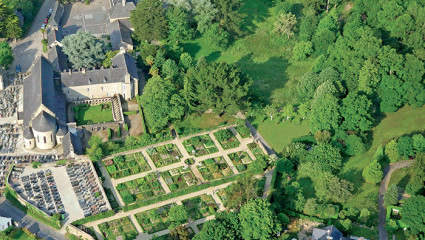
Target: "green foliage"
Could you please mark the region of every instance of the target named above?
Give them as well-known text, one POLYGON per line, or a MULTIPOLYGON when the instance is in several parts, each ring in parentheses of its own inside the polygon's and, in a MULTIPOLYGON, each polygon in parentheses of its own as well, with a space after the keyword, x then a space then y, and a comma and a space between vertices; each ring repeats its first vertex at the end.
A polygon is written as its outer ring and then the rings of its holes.
POLYGON ((83 224, 99 220, 107 218, 112 216, 116 213, 112 210, 111 210, 104 212, 93 215, 77 220, 73 222, 72 221, 72 225, 77 226, 77 227, 83 225, 83 224))
POLYGON ((313 148, 309 153, 307 156, 307 161, 310 162, 317 163, 322 169, 326 171, 330 171, 335 173, 340 169, 342 162, 342 158, 340 154, 338 149, 327 143, 322 143, 313 147, 313 148))
MULTIPOLYGON (((273 26, 273 31, 279 34, 285 35, 289 38, 288 39, 294 35, 293 29, 297 23, 297 21, 296 16, 292 13, 291 12, 284 14, 285 13, 280 14, 274 23, 273 26)), ((311 45, 310 48, 311 50, 311 45)))
POLYGON ((397 205, 399 198, 399 190, 397 186, 398 185, 392 185, 390 186, 385 193, 384 197, 384 201, 387 206, 390 205, 397 205))
POLYGON ((228 47, 230 34, 225 30, 221 28, 220 28, 218 23, 215 23, 207 28, 203 35, 203 37, 208 44, 213 48, 217 49, 222 50, 226 49, 228 47))
POLYGON ((233 35, 240 35, 243 33, 242 32, 240 28, 240 24, 242 21, 242 15, 239 11, 241 4, 240 0, 213 0, 214 5, 215 4, 217 11, 216 17, 215 19, 224 29, 225 30, 233 35))
POLYGON ((303 60, 309 56, 313 53, 312 43, 310 42, 297 42, 294 47, 293 50, 293 56, 292 58, 297 61, 303 60))
POLYGON ((333 84, 329 81, 328 81, 321 84, 316 90, 312 104, 312 110, 310 116, 310 127, 313 133, 319 130, 328 130, 337 129, 339 124, 340 118, 340 114, 338 110, 338 99, 336 96, 337 90, 333 84))
POLYGON ((412 138, 407 136, 402 136, 404 137, 400 137, 397 141, 397 148, 399 155, 404 156, 402 157, 407 158, 411 156, 414 156, 413 143, 412 138))
POLYGON ((254 199, 249 202, 242 207, 239 214, 239 218, 241 227, 241 232, 242 238, 247 240, 256 239, 268 239, 275 235, 276 233, 281 231, 282 229, 281 225, 277 219, 276 215, 270 208, 270 203, 263 199, 254 199))
POLYGON ((378 183, 382 180, 383 176, 383 172, 381 168, 381 164, 376 160, 375 160, 363 170, 362 174, 365 180, 370 183, 374 183, 374 184, 378 183))
POLYGON ((181 7, 171 7, 166 11, 166 16, 168 20, 169 38, 171 42, 173 42, 178 43, 178 42, 191 39, 193 35, 193 30, 190 26, 189 18, 189 14, 181 7))
POLYGON ((346 139, 345 143, 346 145, 346 153, 349 155, 353 156, 364 152, 365 151, 365 147, 360 137, 356 135, 349 135, 346 139))
POLYGON ((293 170, 293 163, 289 160, 285 158, 277 160, 276 169, 279 173, 284 174, 290 174, 293 170))
POLYGON ((110 51, 106 52, 105 57, 102 61, 102 66, 105 68, 110 68, 112 64, 112 58, 116 56, 117 55, 119 51, 118 50, 116 51, 110 51))
POLYGON ((205 222, 205 224, 200 233, 195 235, 194 240, 206 240, 227 239, 240 239, 241 234, 240 233, 240 223, 238 218, 238 214, 235 212, 219 212, 214 219, 205 222))
POLYGON ((44 54, 45 53, 49 52, 48 51, 48 43, 47 39, 42 39, 41 41, 44 54))
POLYGON ((92 161, 96 162, 100 160, 104 155, 102 147, 102 140, 100 137, 93 135, 92 136, 88 143, 89 143, 90 148, 87 149, 87 154, 92 161))
POLYGON ((108 128, 108 140, 111 140, 112 138, 112 129, 110 128, 108 128))
POLYGON ((161 40, 166 38, 168 30, 168 25, 167 20, 164 14, 163 3, 159 0, 147 0, 141 2, 137 5, 135 10, 131 11, 130 18, 132 25, 135 29, 134 33, 138 38, 139 40, 144 41, 150 42, 154 40, 161 40))
POLYGON ((300 25, 300 29, 299 34, 301 40, 306 41, 311 41, 312 37, 314 34, 316 30, 318 22, 318 18, 316 16, 312 15, 313 16, 305 16, 302 20, 300 25))
POLYGON ((402 221, 407 225, 408 225, 413 234, 425 233, 425 197, 421 195, 416 195, 412 196, 404 202, 402 210, 401 209, 402 221))
POLYGON ((245 204, 249 202, 249 201, 257 196, 255 189, 256 189, 257 181, 251 176, 250 176, 238 179, 235 183, 231 184, 228 188, 225 189, 226 195, 226 200, 224 203, 227 208, 232 209, 239 209, 245 204))
POLYGON ((385 153, 390 161, 392 163, 397 162, 400 158, 398 151, 398 144, 396 140, 394 139, 388 143, 386 144, 385 149, 385 153))
POLYGON ((174 205, 174 206, 170 208, 168 213, 168 217, 171 222, 170 228, 172 229, 173 228, 186 222, 187 222, 189 215, 187 210, 184 205, 174 205))
POLYGON ((318 32, 316 32, 312 39, 313 47, 316 54, 317 55, 326 54, 328 48, 335 40, 335 33, 329 30, 325 29, 318 32))
POLYGON ((14 59, 12 50, 8 42, 6 41, 4 41, 0 43, 0 67, 1 65, 4 69, 8 69, 11 64, 13 63, 14 59))
POLYGON ((412 136, 414 150, 418 153, 420 153, 425 152, 425 137, 421 134, 416 134, 412 136))
POLYGON ((105 58, 105 54, 107 46, 104 42, 100 40, 93 36, 90 32, 86 31, 79 31, 75 34, 72 34, 65 37, 62 41, 63 47, 63 52, 68 56, 68 60, 72 63, 74 69, 99 66, 105 58))
POLYGON ((116 134, 119 139, 121 136, 121 129, 119 125, 116 131, 116 134))
POLYGON ((368 99, 366 95, 355 93, 357 92, 350 92, 347 97, 343 99, 341 110, 341 115, 344 119, 344 122, 342 123, 342 127, 347 130, 365 132, 370 130, 372 126, 373 121, 372 114, 372 101, 368 99))

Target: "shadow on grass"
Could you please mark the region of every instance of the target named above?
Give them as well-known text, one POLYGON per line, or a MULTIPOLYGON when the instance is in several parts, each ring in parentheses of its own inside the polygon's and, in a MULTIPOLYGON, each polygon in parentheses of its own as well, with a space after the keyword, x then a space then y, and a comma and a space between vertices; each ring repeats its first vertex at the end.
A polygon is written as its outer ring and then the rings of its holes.
POLYGON ((184 52, 186 52, 190 54, 193 58, 195 58, 197 53, 201 50, 201 46, 197 43, 189 43, 191 42, 182 44, 182 46, 184 50, 184 52))
POLYGON ((206 57, 204 58, 208 61, 207 62, 211 63, 215 61, 220 57, 221 53, 220 51, 216 51, 214 52, 213 52, 206 57))
POLYGON ((268 16, 268 10, 269 6, 265 3, 261 1, 253 0, 246 0, 240 9, 239 13, 243 15, 243 21, 241 24, 241 28, 244 32, 246 34, 250 34, 254 32, 257 27, 255 23, 263 22, 268 16))

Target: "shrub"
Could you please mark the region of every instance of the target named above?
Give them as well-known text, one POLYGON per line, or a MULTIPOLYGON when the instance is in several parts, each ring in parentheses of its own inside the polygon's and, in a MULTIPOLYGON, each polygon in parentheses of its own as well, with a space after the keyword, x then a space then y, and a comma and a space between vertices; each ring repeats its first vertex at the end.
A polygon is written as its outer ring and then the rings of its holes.
POLYGON ((122 137, 121 136, 121 129, 119 125, 116 132, 118 138, 122 137))
POLYGON ((112 132, 111 128, 108 128, 108 139, 111 140, 112 138, 112 132))
POLYGON ((304 59, 311 55, 313 52, 313 46, 311 42, 297 42, 294 47, 293 50, 293 56, 292 58, 297 61, 303 60, 304 59))
POLYGON ((107 169, 109 173, 113 173, 117 171, 117 169, 115 165, 109 165, 111 166, 107 166, 107 169))
POLYGON ((89 216, 82 219, 77 220, 73 222, 72 221, 72 225, 77 226, 77 227, 86 223, 90 222, 95 221, 106 218, 113 216, 116 213, 112 210, 110 210, 105 212, 104 212, 89 216))
POLYGON ((129 129, 128 127, 128 124, 124 124, 124 129, 127 133, 129 129))

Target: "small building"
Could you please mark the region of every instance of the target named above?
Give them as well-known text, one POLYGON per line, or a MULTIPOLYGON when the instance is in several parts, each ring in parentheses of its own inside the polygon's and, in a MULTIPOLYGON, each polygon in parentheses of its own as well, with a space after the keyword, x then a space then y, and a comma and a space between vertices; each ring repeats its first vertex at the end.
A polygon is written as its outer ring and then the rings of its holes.
POLYGON ((331 225, 321 229, 319 228, 314 228, 313 231, 312 236, 312 240, 338 240, 343 239, 343 235, 342 234, 335 226, 331 225))
POLYGON ((49 24, 53 29, 57 30, 60 28, 60 24, 64 10, 64 6, 56 1, 55 2, 52 14, 49 20, 49 24))
POLYGON ((48 54, 48 58, 51 62, 55 71, 60 72, 67 71, 65 70, 69 69, 68 59, 64 52, 63 51, 61 46, 59 45, 55 45, 49 50, 48 54))
POLYGON ((60 45, 61 45, 60 41, 61 42, 63 38, 63 34, 62 29, 61 27, 57 28, 49 27, 47 30, 46 35, 47 33, 47 39, 48 45, 51 49, 53 46, 60 45))
POLYGON ((12 226, 12 218, 9 218, 0 216, 0 231, 4 231, 5 230, 11 226, 12 226))
POLYGON ((131 11, 136 9, 136 7, 134 3, 130 1, 124 0, 123 0, 120 2, 115 0, 111 0, 111 7, 109 11, 110 18, 110 22, 121 19, 129 19, 130 17, 130 13, 131 11))
POLYGON ((119 19, 121 20, 112 21, 114 22, 110 23, 108 29, 109 29, 111 45, 112 46, 112 50, 120 50, 122 47, 127 50, 133 50, 133 43, 131 35, 131 24, 129 20, 127 19, 119 19))

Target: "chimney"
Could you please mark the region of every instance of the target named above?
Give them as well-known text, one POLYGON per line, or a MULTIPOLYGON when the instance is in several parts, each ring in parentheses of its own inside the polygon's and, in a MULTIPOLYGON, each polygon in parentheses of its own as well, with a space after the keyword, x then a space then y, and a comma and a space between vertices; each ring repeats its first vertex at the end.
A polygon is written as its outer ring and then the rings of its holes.
POLYGON ((73 74, 72 73, 72 69, 69 69, 69 75, 73 74))
POLYGON ((84 75, 86 72, 86 68, 82 68, 81 70, 84 75))
POLYGON ((125 7, 126 3, 126 0, 122 0, 123 7, 125 7))

